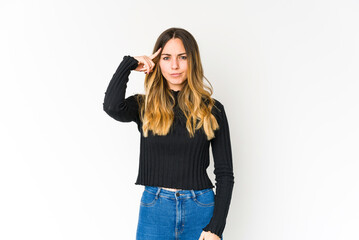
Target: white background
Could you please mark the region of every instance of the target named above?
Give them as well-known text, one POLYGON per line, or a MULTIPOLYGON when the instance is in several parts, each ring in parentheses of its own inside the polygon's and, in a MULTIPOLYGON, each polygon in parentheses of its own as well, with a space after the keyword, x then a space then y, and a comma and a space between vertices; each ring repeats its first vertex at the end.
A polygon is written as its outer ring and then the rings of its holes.
MULTIPOLYGON (((343 240, 359 239, 359 177, 358 130, 359 3, 355 0, 324 0, 178 1, 21 1, 9 0, 0 2, 0 62, 1 66, 0 105, 1 109, 0 136, 0 239, 70 240, 75 239, 100 240, 135 239, 140 197, 144 187, 133 184, 137 178, 140 136, 135 123, 120 123, 109 117, 102 109, 104 93, 111 78, 124 55, 150 55, 158 35, 169 27, 181 27, 191 32, 198 42, 206 76, 212 84, 215 97, 224 104, 230 125, 235 176, 234 191, 224 235, 224 240, 343 240)), ((126 94, 143 93, 144 73, 132 72, 126 94)), ((214 184, 213 161, 207 171, 214 184)))

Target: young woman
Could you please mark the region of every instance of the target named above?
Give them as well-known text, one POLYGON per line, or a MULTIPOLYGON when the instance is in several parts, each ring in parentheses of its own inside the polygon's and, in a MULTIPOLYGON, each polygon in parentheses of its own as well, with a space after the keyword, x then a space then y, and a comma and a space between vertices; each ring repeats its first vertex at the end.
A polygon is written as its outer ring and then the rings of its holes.
POLYGON ((125 56, 114 74, 105 93, 103 108, 106 113, 116 120, 123 122, 135 122, 141 135, 138 178, 135 184, 144 186, 140 204, 139 217, 136 236, 136 240, 165 240, 170 239, 193 240, 218 240, 222 239, 231 200, 234 180, 231 145, 229 127, 224 107, 218 100, 211 98, 212 89, 204 85, 203 80, 204 76, 197 42, 189 32, 181 28, 170 28, 163 32, 158 38, 153 50, 153 54, 149 56, 125 56), (135 94, 125 98, 128 79, 132 70, 146 73, 144 82, 145 94, 135 94), (213 190, 214 186, 208 176, 206 170, 209 165, 209 148, 210 144, 212 149, 216 184, 216 194, 213 190))

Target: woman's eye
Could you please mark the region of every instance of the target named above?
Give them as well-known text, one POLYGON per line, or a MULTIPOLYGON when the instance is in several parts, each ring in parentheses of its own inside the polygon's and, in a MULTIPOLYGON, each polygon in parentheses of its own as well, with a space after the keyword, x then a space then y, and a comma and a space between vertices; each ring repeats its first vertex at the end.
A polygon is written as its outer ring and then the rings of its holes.
MULTIPOLYGON (((182 56, 180 57, 184 60, 187 59, 187 56, 182 56)), ((168 60, 169 57, 163 57, 163 60, 168 60)))

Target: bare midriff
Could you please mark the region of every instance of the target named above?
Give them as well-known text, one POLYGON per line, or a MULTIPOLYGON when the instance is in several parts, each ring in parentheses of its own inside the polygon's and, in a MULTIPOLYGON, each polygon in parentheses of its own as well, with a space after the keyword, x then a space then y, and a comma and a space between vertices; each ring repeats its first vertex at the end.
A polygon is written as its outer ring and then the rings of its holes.
POLYGON ((168 190, 170 191, 174 191, 183 190, 181 189, 167 188, 162 187, 162 189, 168 190))

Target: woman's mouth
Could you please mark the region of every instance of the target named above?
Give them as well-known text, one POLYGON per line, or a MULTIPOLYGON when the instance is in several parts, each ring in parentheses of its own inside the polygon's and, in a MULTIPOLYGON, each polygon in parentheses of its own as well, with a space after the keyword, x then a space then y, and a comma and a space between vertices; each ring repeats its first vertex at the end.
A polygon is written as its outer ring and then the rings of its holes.
POLYGON ((169 74, 173 77, 177 77, 181 75, 181 73, 178 73, 174 74, 169 74))

